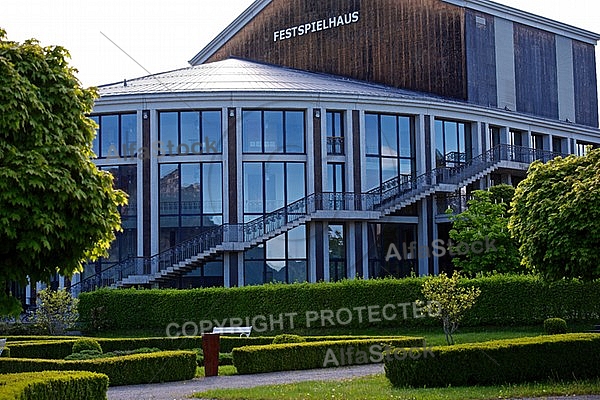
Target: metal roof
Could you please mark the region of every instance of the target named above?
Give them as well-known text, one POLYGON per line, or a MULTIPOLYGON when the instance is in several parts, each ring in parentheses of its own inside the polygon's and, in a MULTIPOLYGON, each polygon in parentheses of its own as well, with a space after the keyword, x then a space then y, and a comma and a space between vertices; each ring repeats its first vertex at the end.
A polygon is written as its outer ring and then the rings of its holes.
POLYGON ((101 97, 178 93, 259 92, 290 92, 312 94, 333 94, 384 97, 429 99, 439 101, 443 98, 433 95, 409 91, 321 73, 315 73, 245 60, 232 58, 225 60, 147 76, 122 82, 100 86, 99 91, 101 97))

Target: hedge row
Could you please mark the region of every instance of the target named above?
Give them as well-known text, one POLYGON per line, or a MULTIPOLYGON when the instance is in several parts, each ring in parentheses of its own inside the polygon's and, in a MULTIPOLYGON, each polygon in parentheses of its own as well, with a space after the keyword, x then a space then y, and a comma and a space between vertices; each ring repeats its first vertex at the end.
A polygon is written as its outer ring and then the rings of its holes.
MULTIPOLYGON (((164 350, 186 350, 202 348, 202 337, 179 337, 177 338, 120 338, 116 339, 104 338, 93 338, 101 345, 103 352, 135 350, 146 347, 164 350)), ((75 337, 66 340, 18 342, 10 343, 10 348, 6 347, 2 355, 6 357, 21 358, 63 359, 71 353, 75 337)), ((223 336, 220 339, 220 353, 230 353, 236 347, 255 345, 267 345, 273 342, 274 337, 245 337, 223 336)), ((308 336, 304 339, 310 342, 328 340, 367 339, 372 337, 364 336, 308 336)))
MULTIPOLYGON (((438 323, 432 318, 414 318, 413 301, 423 298, 421 288, 424 278, 349 280, 333 283, 272 284, 235 288, 214 288, 183 290, 138 290, 134 289, 120 290, 105 289, 80 295, 79 309, 81 322, 90 331, 101 313, 105 330, 166 329, 171 322, 182 326, 186 322, 191 330, 208 331, 216 324, 253 326, 253 334, 273 334, 292 331, 299 328, 327 328, 333 325, 351 328, 370 326, 384 326, 393 327, 434 325, 438 323), (388 304, 395 305, 393 310, 388 309, 388 319, 382 317, 381 310, 388 304), (321 309, 335 312, 332 320, 321 314, 321 309), (375 318, 368 318, 368 306, 375 307, 375 318), (317 312, 317 320, 312 322, 313 312, 317 312)), ((520 325, 541 324, 547 317, 559 317, 568 321, 587 322, 600 318, 600 282, 588 283, 565 281, 550 284, 535 276, 497 276, 462 281, 462 285, 473 285, 481 288, 482 294, 463 322, 463 326, 494 325, 520 325)))
POLYGON ((41 359, 0 358, 0 373, 4 374, 9 373, 30 372, 54 370, 69 370, 88 371, 106 374, 109 378, 111 386, 177 381, 192 379, 195 375, 196 369, 196 353, 189 351, 167 351, 161 352, 129 355, 120 357, 73 361, 41 359))
POLYGON ((108 387, 108 378, 106 375, 89 372, 79 371, 46 371, 44 372, 6 374, 0 375, 0 400, 79 400, 83 399, 90 400, 105 400, 108 387))
POLYGON ((249 374, 282 371, 310 369, 339 366, 353 364, 360 364, 382 362, 376 353, 385 350, 386 345, 393 347, 424 347, 424 339, 417 337, 398 337, 394 338, 384 338, 360 340, 344 340, 281 344, 258 346, 248 346, 232 349, 233 362, 239 374, 249 374), (364 353, 364 360, 353 362, 343 358, 349 348, 352 354, 364 353))
POLYGON ((566 380, 596 378, 600 377, 600 334, 566 334, 501 340, 452 346, 443 346, 430 348, 430 353, 421 352, 413 357, 389 357, 385 362, 385 372, 392 385, 398 387, 438 387, 506 384, 549 379, 566 380))

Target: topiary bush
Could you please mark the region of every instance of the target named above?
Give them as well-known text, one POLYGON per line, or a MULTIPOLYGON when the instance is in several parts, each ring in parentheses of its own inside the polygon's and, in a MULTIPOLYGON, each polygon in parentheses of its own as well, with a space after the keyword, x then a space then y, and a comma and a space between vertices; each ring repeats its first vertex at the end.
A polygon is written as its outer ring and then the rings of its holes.
POLYGON ((549 335, 563 334, 567 333, 567 324, 565 320, 561 318, 549 318, 544 321, 544 328, 545 332, 549 335))
POLYGON ((82 338, 75 341, 72 346, 72 353, 79 353, 85 350, 91 350, 99 352, 101 355, 102 351, 102 348, 98 341, 94 339, 88 338, 82 338))
POLYGON ((297 343, 301 343, 306 342, 306 339, 301 336, 292 334, 280 334, 282 335, 277 335, 273 340, 272 344, 297 343))

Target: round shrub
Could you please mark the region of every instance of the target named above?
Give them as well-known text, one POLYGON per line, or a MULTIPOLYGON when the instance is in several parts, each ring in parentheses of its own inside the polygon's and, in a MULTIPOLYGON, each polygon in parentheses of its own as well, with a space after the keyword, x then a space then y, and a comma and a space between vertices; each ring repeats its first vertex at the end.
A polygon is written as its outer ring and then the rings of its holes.
POLYGON ((102 349, 99 343, 95 339, 87 338, 82 338, 75 341, 72 347, 72 353, 79 353, 84 350, 94 350, 102 354, 102 349))
POLYGON ((544 329, 548 335, 563 334, 567 333, 567 325, 565 320, 561 318, 549 318, 544 321, 544 329))
POLYGON ((274 344, 295 343, 301 343, 307 341, 302 336, 290 334, 280 334, 282 335, 277 335, 274 339, 272 343, 274 344))

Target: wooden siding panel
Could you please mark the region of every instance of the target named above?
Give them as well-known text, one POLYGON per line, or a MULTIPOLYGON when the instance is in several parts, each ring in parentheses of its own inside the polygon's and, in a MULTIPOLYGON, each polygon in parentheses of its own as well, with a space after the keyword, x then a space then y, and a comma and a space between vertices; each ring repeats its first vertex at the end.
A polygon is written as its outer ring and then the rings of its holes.
POLYGON ((422 91, 459 99, 467 99, 464 34, 464 9, 438 0, 275 0, 260 13, 214 54, 208 61, 218 61, 233 56, 306 70, 329 73, 417 91, 422 91), (354 23, 281 41, 274 41, 273 33, 278 30, 353 12, 360 11, 360 21, 354 23))
POLYGON ((573 41, 574 80, 575 102, 576 123, 594 127, 598 127, 599 122, 598 109, 597 84, 596 71, 595 49, 594 46, 581 42, 573 41))
POLYGON ((554 119, 558 119, 558 90, 555 35, 538 29, 515 23, 514 28, 515 54, 515 70, 517 111, 525 113, 554 119))
POLYGON ((465 29, 468 90, 468 97, 469 101, 483 106, 496 107, 498 103, 497 98, 496 65, 495 34, 494 17, 486 14, 470 10, 466 10, 465 19, 465 29))

